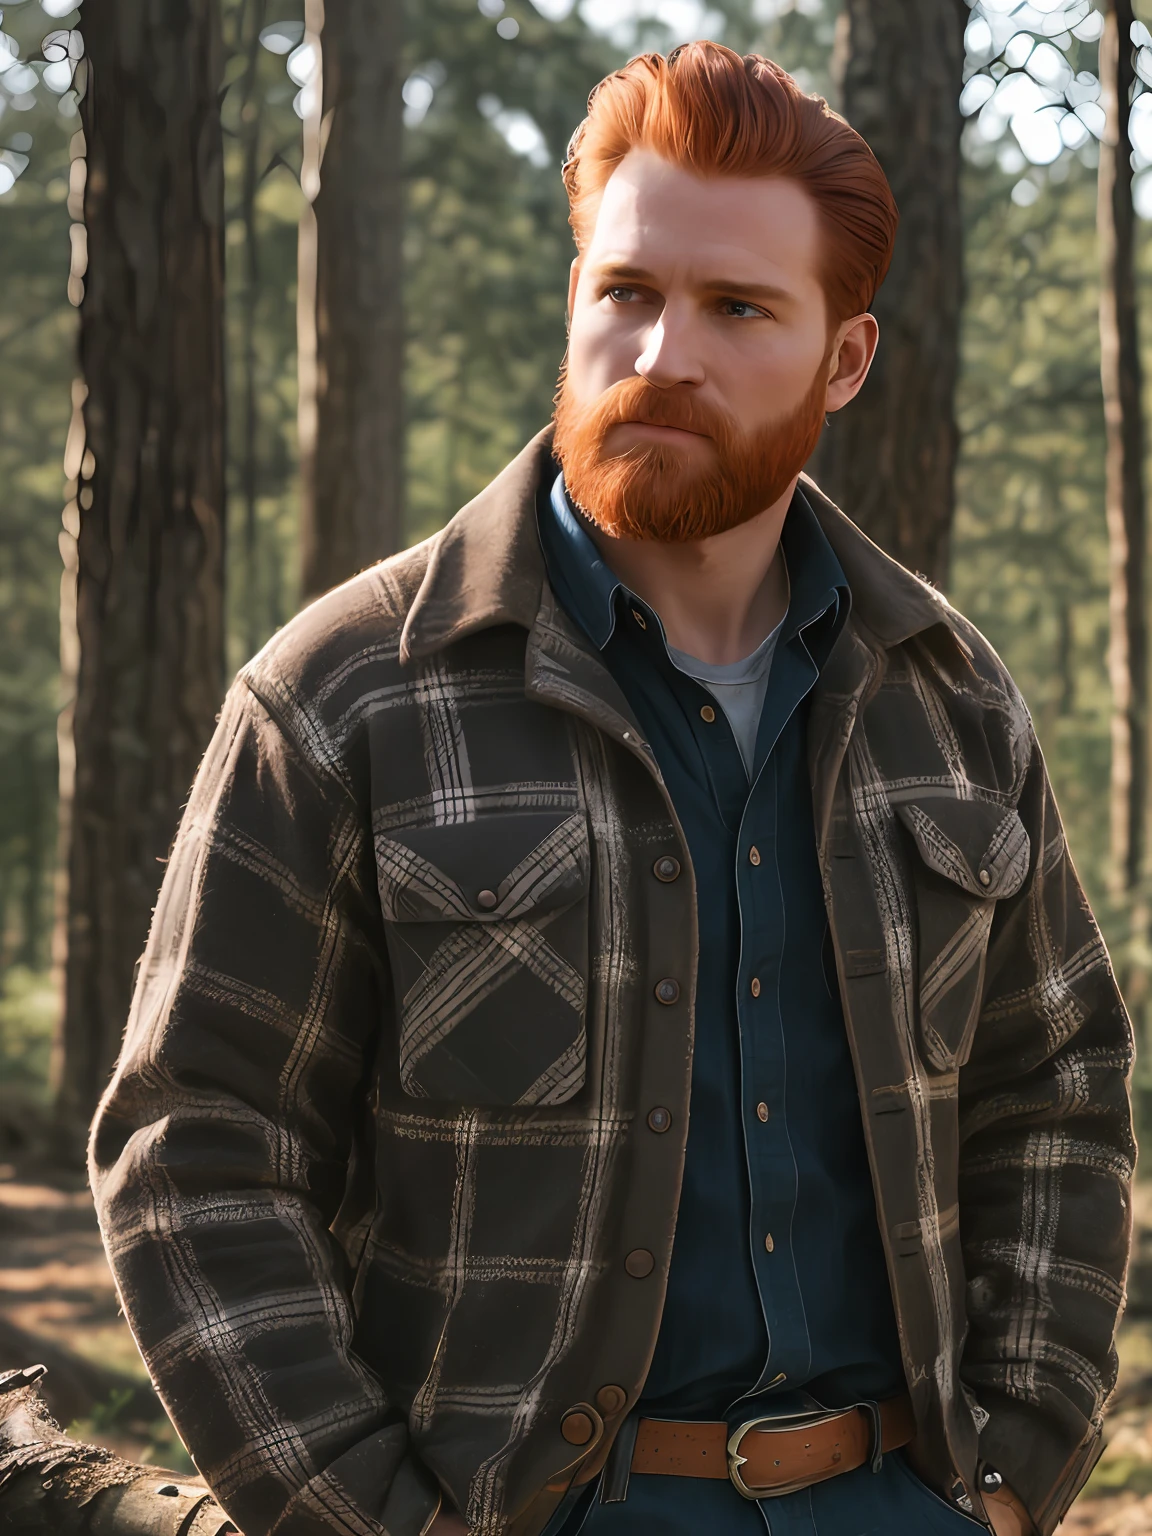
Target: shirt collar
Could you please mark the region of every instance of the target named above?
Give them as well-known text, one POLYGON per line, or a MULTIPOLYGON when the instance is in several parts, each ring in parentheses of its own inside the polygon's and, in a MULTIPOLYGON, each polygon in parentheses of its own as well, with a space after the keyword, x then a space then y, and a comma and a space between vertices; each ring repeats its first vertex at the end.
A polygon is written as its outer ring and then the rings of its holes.
MULTIPOLYGON (((541 541, 550 582, 563 607, 601 651, 615 632, 619 593, 631 604, 639 601, 608 566, 572 508, 560 473, 556 475, 547 498, 541 497, 538 506, 541 541)), ((789 608, 778 641, 782 646, 823 616, 829 615, 827 631, 830 642, 849 615, 850 594, 845 574, 803 491, 798 486, 784 523, 781 538, 791 585, 789 608)))

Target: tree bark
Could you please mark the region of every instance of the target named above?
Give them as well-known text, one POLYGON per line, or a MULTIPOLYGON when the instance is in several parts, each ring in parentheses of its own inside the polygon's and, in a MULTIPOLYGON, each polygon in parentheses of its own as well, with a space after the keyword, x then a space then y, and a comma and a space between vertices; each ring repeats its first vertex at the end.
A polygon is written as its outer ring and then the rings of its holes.
POLYGON ((824 488, 887 553, 939 583, 947 578, 958 437, 954 411, 963 289, 959 95, 964 57, 963 32, 969 13, 963 0, 845 0, 846 45, 843 49, 842 112, 873 149, 890 182, 902 217, 891 270, 873 306, 881 331, 880 347, 869 378, 855 402, 832 418, 813 467, 824 488))
POLYGON ((1135 217, 1132 202, 1131 144, 1128 129, 1130 93, 1135 79, 1129 33, 1134 19, 1132 0, 1109 0, 1100 48, 1100 73, 1106 128, 1100 152, 1097 213, 1101 271, 1100 337, 1106 440, 1106 512, 1110 559, 1110 637, 1108 659, 1112 699, 1110 805, 1112 895, 1118 899, 1137 900, 1144 872, 1146 834, 1148 663, 1145 568, 1147 550, 1141 372, 1134 249, 1135 217))
POLYGON ((404 331, 401 287, 403 219, 402 136, 402 0, 305 0, 306 38, 320 40, 323 80, 305 129, 304 191, 312 202, 301 223, 299 311, 303 593, 311 598, 402 546, 403 459, 402 383, 404 331))
POLYGON ((246 0, 240 10, 240 31, 246 66, 239 82, 239 132, 242 149, 240 205, 243 231, 243 276, 240 345, 241 390, 239 476, 243 510, 243 567, 246 590, 244 608, 244 651, 251 657, 260 647, 265 615, 259 599, 260 590, 258 509, 259 419, 257 402, 258 370, 256 320, 260 283, 259 242, 256 221, 256 200, 260 177, 260 104, 257 87, 261 31, 266 20, 267 0, 246 0))
MULTIPOLYGON (((57 1052, 57 1104, 63 1130, 82 1134, 114 1062, 129 1008, 133 977, 179 812, 213 726, 223 683, 223 165, 218 100, 222 58, 217 0, 106 0, 84 14, 88 83, 81 105, 85 165, 79 167, 87 264, 75 261, 69 292, 80 305, 80 431, 71 433, 65 467, 79 484, 66 513, 67 557, 74 557, 75 687, 69 747, 62 755, 62 788, 67 797, 64 1008, 57 1052)), ((73 594, 65 590, 61 616, 67 621, 73 594)))

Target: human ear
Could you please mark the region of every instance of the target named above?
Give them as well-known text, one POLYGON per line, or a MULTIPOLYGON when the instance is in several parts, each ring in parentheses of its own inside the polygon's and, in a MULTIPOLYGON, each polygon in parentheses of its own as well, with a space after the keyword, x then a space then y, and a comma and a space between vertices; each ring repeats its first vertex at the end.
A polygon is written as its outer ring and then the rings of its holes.
POLYGON ((826 410, 830 412, 839 410, 853 399, 862 387, 870 369, 878 345, 879 329, 875 318, 866 312, 840 324, 832 347, 829 363, 829 377, 826 410))

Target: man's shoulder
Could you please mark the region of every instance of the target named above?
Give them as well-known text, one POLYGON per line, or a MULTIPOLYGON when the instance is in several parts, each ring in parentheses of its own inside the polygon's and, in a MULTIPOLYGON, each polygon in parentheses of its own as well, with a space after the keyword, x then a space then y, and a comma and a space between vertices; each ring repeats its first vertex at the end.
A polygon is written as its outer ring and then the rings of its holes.
POLYGON ((873 724, 885 737, 896 761, 920 765, 901 772, 967 779, 978 797, 988 792, 1016 801, 1035 751, 1033 723, 1022 692, 990 640, 938 591, 937 622, 926 626, 889 651, 885 679, 873 724))
POLYGON ((425 577, 439 534, 368 568, 312 602, 286 624, 242 670, 239 678, 311 755, 329 756, 336 739, 360 712, 366 699, 396 686, 411 669, 403 667, 400 654, 404 626, 425 577))
POLYGON ((1027 712, 1020 690, 1006 664, 991 642, 971 620, 936 589, 932 588, 939 610, 938 625, 923 631, 919 637, 921 650, 928 653, 944 686, 965 696, 976 686, 993 702, 1000 700, 1011 701, 1013 709, 1027 712), (957 665, 948 666, 945 659, 949 654, 957 658, 957 665))

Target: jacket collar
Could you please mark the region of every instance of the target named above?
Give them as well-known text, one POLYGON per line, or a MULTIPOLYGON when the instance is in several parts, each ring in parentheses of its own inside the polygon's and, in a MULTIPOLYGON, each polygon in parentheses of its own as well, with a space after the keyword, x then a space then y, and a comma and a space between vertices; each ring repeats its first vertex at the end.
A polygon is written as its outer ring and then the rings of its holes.
MULTIPOLYGON (((400 660, 425 657, 473 632, 503 624, 515 624, 531 631, 540 611, 545 585, 545 569, 537 531, 536 496, 550 462, 551 426, 538 433, 498 476, 432 539, 428 566, 405 623, 400 646, 400 660)), ((947 621, 950 609, 945 598, 882 551, 804 475, 801 480, 815 515, 845 573, 852 596, 852 623, 863 624, 884 646, 892 646, 935 624, 947 621)))

